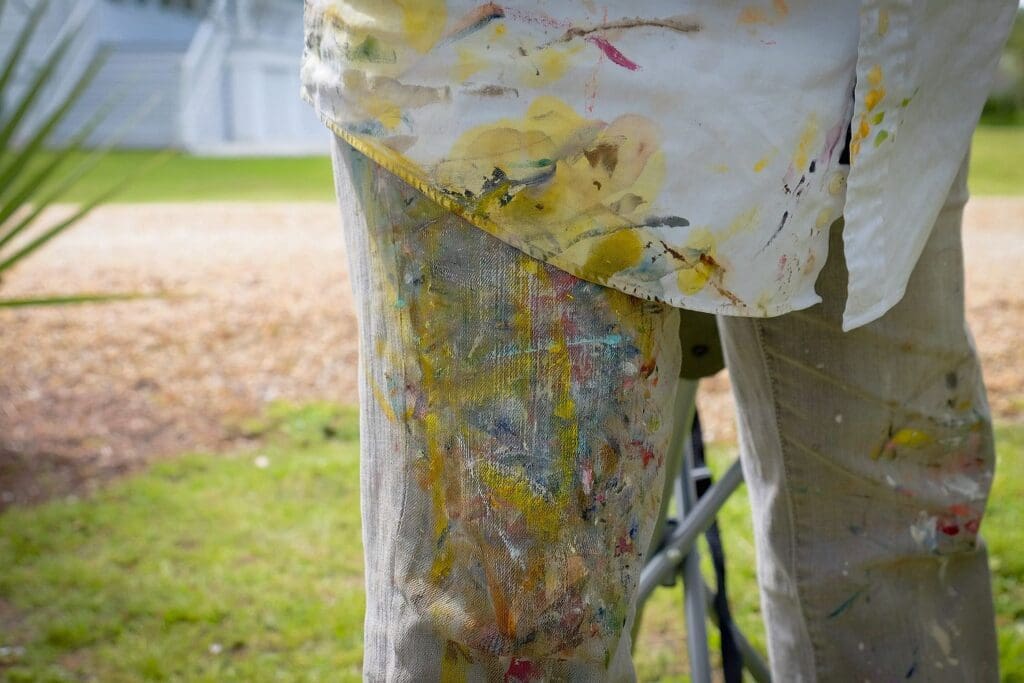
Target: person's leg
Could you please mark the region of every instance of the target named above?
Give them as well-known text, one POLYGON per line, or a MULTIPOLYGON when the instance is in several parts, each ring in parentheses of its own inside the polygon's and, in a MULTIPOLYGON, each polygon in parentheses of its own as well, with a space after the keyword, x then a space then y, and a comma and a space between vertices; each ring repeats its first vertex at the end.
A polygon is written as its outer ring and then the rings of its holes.
POLYGON ((960 223, 966 191, 964 171, 953 188, 902 302, 877 322, 845 334, 839 329, 847 282, 839 227, 835 225, 829 261, 818 284, 825 303, 808 310, 766 320, 722 318, 720 326, 739 410, 743 464, 754 511, 762 598, 774 676, 780 681, 994 681, 998 675, 991 591, 985 549, 977 533, 993 475, 994 457, 991 424, 978 360, 964 320, 960 223))
POLYGON ((494 680, 630 680, 633 676, 628 644, 635 588, 661 497, 664 459, 672 425, 672 398, 679 374, 678 311, 582 281, 529 257, 458 218, 342 142, 335 141, 334 162, 360 325, 362 494, 367 596, 364 678, 375 681, 494 680))

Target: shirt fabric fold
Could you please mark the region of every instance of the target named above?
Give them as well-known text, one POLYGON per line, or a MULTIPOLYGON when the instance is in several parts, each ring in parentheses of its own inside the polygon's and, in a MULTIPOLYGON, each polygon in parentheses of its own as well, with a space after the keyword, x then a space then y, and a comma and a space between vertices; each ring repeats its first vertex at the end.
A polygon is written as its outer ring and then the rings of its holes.
POLYGON ((966 152, 1017 4, 1009 0, 963 3, 899 0, 776 0, 761 3, 648 0, 629 2, 517 0, 500 4, 460 0, 306 0, 303 94, 334 133, 450 210, 501 240, 578 277, 678 307, 728 315, 773 316, 817 304, 814 284, 827 256, 828 226, 845 217, 845 249, 850 278, 844 325, 847 329, 872 321, 898 301, 966 152), (839 163, 849 130, 851 166, 839 163))

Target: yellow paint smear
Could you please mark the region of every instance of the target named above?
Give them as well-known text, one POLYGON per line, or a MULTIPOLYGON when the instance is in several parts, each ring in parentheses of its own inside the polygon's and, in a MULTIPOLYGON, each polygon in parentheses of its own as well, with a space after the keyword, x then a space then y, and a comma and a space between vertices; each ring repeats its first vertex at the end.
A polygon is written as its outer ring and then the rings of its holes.
POLYGON ((717 240, 713 241, 702 235, 701 231, 694 231, 700 243, 709 248, 720 242, 730 239, 736 235, 752 229, 756 227, 760 218, 760 212, 759 208, 755 206, 741 213, 722 231, 717 236, 717 240))
POLYGON ((370 379, 372 392, 385 415, 390 422, 397 422, 398 418, 384 392, 375 379, 371 374, 370 379))
POLYGON ((917 449, 928 445, 932 443, 934 439, 928 434, 921 430, 909 428, 905 428, 898 431, 891 439, 891 443, 897 446, 909 447, 917 449))
POLYGON ((404 36, 409 45, 421 53, 429 51, 441 37, 446 25, 446 0, 391 0, 403 11, 403 22, 404 36))
POLYGON ((772 10, 770 14, 764 7, 753 5, 746 6, 741 10, 737 20, 741 24, 748 24, 746 25, 758 24, 773 25, 786 18, 790 11, 786 0, 772 0, 772 10))
POLYGON ((443 470, 443 454, 438 442, 438 436, 440 429, 439 417, 432 413, 423 417, 424 430, 426 434, 427 470, 426 484, 430 489, 434 515, 434 534, 435 540, 441 537, 448 525, 448 519, 444 493, 443 470))
POLYGON ((432 581, 436 583, 450 574, 455 562, 455 556, 454 552, 450 546, 446 545, 436 550, 430 571, 430 577, 432 581))
POLYGON ((868 111, 872 111, 886 96, 886 92, 884 88, 875 88, 868 91, 865 96, 865 106, 868 111))
POLYGON ((767 23, 767 16, 762 8, 754 6, 747 6, 741 10, 737 21, 742 24, 750 24, 767 23))
POLYGON ((549 500, 535 492, 525 473, 521 468, 514 472, 504 472, 491 463, 483 462, 477 465, 481 482, 490 492, 496 503, 520 512, 524 524, 535 534, 545 541, 549 541, 557 537, 561 526, 561 518, 558 507, 549 500))
POLYGON ((463 653, 460 646, 452 641, 448 641, 445 647, 445 652, 441 662, 440 683, 465 683, 468 679, 468 656, 463 653))
POLYGON ((876 64, 868 71, 867 76, 868 81, 871 85, 876 87, 880 86, 883 80, 883 72, 880 65, 876 64))
POLYGON ((458 59, 455 68, 455 72, 456 78, 460 83, 468 80, 476 73, 483 69, 484 64, 474 50, 467 48, 460 48, 457 53, 458 59))
POLYGON ((550 46, 535 52, 527 63, 529 70, 522 75, 522 79, 525 84, 533 86, 544 86, 549 85, 563 78, 571 65, 571 57, 579 51, 579 46, 571 46, 567 48, 550 46))
POLYGON ((677 272, 677 283, 680 289, 684 294, 693 295, 702 290, 715 272, 714 260, 716 241, 715 237, 710 231, 702 229, 693 232, 686 249, 698 251, 709 256, 711 260, 704 260, 697 258, 690 268, 683 268, 677 272))
POLYGON ((793 166, 800 171, 806 169, 813 145, 819 133, 819 126, 816 115, 811 115, 808 120, 803 130, 797 143, 797 147, 793 159, 793 166))
POLYGON ((885 37, 889 31, 890 21, 890 16, 888 8, 883 8, 879 10, 877 30, 880 37, 885 37))
POLYGON ((583 267, 583 271, 589 275, 602 278, 606 280, 622 270, 635 266, 640 262, 643 254, 643 243, 633 230, 621 230, 601 239, 591 250, 587 260, 583 267))

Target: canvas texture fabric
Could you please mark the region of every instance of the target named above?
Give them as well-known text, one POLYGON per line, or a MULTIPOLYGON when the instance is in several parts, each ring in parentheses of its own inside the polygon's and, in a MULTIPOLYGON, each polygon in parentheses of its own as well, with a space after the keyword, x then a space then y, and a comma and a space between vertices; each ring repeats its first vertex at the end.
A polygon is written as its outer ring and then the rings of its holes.
MULTIPOLYGON (((367 603, 363 673, 367 681, 634 681, 630 652, 636 584, 660 505, 667 447, 676 423, 672 410, 681 357, 678 309, 588 282, 509 246, 343 141, 334 138, 335 175, 360 326, 361 476, 367 603)), ((848 281, 841 220, 830 228, 831 254, 817 282, 825 303, 774 318, 721 317, 719 325, 738 405, 743 465, 753 505, 758 566, 773 675, 779 681, 998 681, 993 612, 984 546, 978 534, 994 468, 992 432, 978 361, 964 322, 960 230, 967 164, 950 184, 901 302, 879 319, 850 333, 841 332, 848 281)))

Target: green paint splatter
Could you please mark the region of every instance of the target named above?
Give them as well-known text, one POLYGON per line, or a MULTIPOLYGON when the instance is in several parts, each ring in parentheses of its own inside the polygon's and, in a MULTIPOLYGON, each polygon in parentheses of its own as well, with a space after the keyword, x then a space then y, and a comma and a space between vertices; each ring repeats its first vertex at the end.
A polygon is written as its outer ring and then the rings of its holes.
POLYGON ((398 60, 394 49, 388 48, 378 39, 372 35, 367 35, 363 42, 354 47, 350 45, 346 47, 346 56, 350 61, 359 62, 386 63, 394 63, 398 60))
POLYGON ((847 610, 866 589, 867 588, 860 588, 828 614, 828 618, 835 618, 847 610))
POLYGON ((547 158, 539 158, 541 159, 531 160, 509 164, 510 167, 515 168, 543 168, 548 167, 554 164, 554 160, 547 158))
POLYGON ((879 131, 875 138, 874 143, 875 147, 879 147, 889 136, 888 132, 884 130, 879 131))

